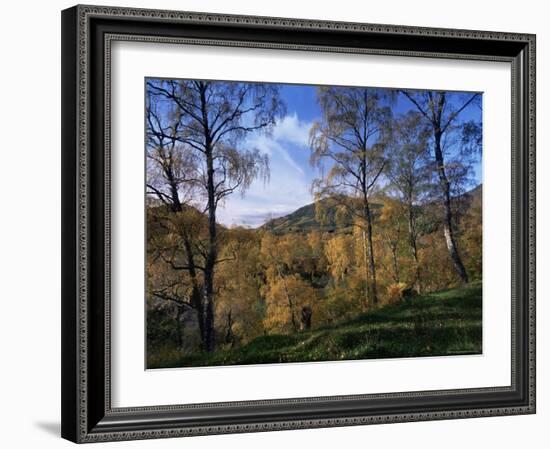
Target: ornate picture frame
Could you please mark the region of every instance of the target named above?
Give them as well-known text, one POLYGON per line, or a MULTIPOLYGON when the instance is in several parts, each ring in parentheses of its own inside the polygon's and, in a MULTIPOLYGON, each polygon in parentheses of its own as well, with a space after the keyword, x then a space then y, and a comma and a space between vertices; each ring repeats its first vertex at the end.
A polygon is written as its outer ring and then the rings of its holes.
POLYGON ((62 11, 62 437, 78 443, 244 432, 401 422, 535 413, 535 35, 523 34, 247 16, 241 16, 79 5, 62 11), (500 61, 511 65, 512 204, 511 367, 511 385, 461 389, 308 397, 246 401, 119 407, 112 407, 111 361, 111 249, 110 154, 111 120, 110 109, 111 44, 117 41, 132 41, 168 44, 180 43, 249 48, 417 57, 457 60, 500 61))

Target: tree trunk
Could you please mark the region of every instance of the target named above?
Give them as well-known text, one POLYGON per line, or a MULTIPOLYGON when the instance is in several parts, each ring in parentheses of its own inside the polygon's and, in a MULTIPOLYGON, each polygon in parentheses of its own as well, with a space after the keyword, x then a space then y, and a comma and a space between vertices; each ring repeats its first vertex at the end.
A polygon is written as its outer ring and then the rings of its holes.
POLYGON ((363 228, 362 233, 363 252, 364 264, 364 274, 365 290, 364 301, 361 301, 361 305, 362 311, 365 311, 367 306, 369 302, 369 293, 368 289, 369 285, 369 269, 368 267, 369 263, 368 258, 367 239, 365 230, 363 228))
POLYGON ((459 254, 453 231, 453 215, 451 206, 450 185, 446 174, 441 145, 441 139, 442 135, 440 131, 436 129, 434 133, 435 143, 435 156, 438 174, 443 195, 444 215, 443 227, 446 244, 454 266, 457 273, 462 283, 468 283, 468 276, 459 254))
POLYGON ((235 339, 233 331, 233 325, 232 312, 233 311, 229 310, 226 316, 227 322, 227 328, 225 338, 225 343, 230 345, 231 348, 233 348, 235 344, 235 339))
POLYGON ((202 302, 202 295, 198 280, 197 271, 195 263, 190 240, 186 230, 183 230, 182 234, 187 261, 188 269, 188 273, 191 280, 192 289, 191 294, 191 305, 196 311, 203 348, 205 348, 204 331, 204 322, 202 302))
POLYGON ((208 193, 208 209, 209 243, 205 265, 204 274, 205 286, 203 306, 203 338, 205 349, 208 353, 214 351, 214 316, 213 312, 214 290, 214 271, 217 254, 216 210, 214 192, 214 179, 213 160, 211 151, 207 153, 208 193))
POLYGON ((215 349, 214 326, 214 271, 217 258, 216 198, 215 199, 214 163, 212 143, 208 126, 208 118, 206 110, 206 103, 205 90, 201 88, 201 103, 205 140, 205 150, 207 169, 208 220, 209 240, 208 249, 205 263, 204 278, 205 287, 203 307, 203 339, 206 352, 211 352, 215 349))
POLYGON ((372 236, 372 216, 370 208, 368 201, 365 201, 365 212, 367 224, 367 236, 369 252, 369 262, 372 279, 371 287, 372 291, 372 302, 374 305, 378 304, 377 287, 376 274, 376 270, 374 258, 374 254, 372 236))
MULTIPOLYGON (((203 347, 205 346, 204 335, 204 325, 202 301, 202 296, 197 274, 197 270, 191 242, 187 230, 184 226, 181 230, 181 236, 184 243, 184 249, 187 262, 189 276, 191 280, 192 289, 191 296, 191 304, 197 313, 197 318, 199 325, 201 339, 203 347)), ((171 208, 174 213, 178 213, 184 211, 180 200, 176 182, 175 182, 172 171, 170 170, 166 172, 166 174, 169 180, 171 191, 171 208)))
POLYGON ((312 308, 309 306, 303 306, 301 310, 301 329, 305 331, 307 331, 311 329, 312 314, 312 308))
POLYGON ((421 282, 420 271, 420 267, 418 255, 417 244, 416 224, 415 222, 413 205, 410 199, 408 205, 408 219, 409 239, 409 243, 411 251, 415 264, 415 280, 414 284, 418 293, 421 293, 422 287, 421 282))
POLYGON ((394 281, 397 283, 401 282, 400 281, 398 266, 397 259, 397 242, 390 241, 390 248, 392 255, 392 262, 394 273, 394 281))

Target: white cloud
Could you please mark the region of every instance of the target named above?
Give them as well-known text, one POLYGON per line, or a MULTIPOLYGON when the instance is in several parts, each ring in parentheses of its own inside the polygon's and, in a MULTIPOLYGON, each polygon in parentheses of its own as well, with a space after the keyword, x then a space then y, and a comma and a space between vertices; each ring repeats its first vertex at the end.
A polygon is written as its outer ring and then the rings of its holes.
POLYGON ((296 113, 285 116, 276 126, 273 132, 273 136, 276 140, 280 141, 293 143, 302 146, 308 146, 309 138, 309 134, 312 124, 311 122, 300 121, 296 113))
POLYGON ((312 201, 310 190, 312 171, 308 164, 303 162, 305 157, 297 158, 292 157, 292 153, 307 151, 311 123, 300 121, 296 114, 286 116, 276 124, 271 135, 267 136, 259 133, 249 136, 245 144, 255 148, 270 156, 270 180, 266 184, 261 180, 255 180, 243 197, 234 193, 218 210, 218 221, 226 225, 244 225, 252 227, 256 227, 264 223, 269 216, 279 216, 287 214, 312 201))
POLYGON ((307 149, 309 142, 309 133, 312 123, 299 120, 295 112, 294 114, 283 117, 273 128, 271 135, 267 135, 258 133, 253 134, 247 139, 246 144, 256 148, 260 151, 269 155, 271 159, 282 158, 287 162, 288 166, 303 175, 305 174, 303 168, 296 161, 289 152, 288 148, 294 146, 301 147, 301 149, 307 149))
POLYGON ((247 144, 270 156, 270 161, 278 157, 279 157, 285 160, 289 167, 303 175, 305 170, 294 160, 282 143, 281 143, 270 136, 260 135, 255 135, 247 139, 247 144))

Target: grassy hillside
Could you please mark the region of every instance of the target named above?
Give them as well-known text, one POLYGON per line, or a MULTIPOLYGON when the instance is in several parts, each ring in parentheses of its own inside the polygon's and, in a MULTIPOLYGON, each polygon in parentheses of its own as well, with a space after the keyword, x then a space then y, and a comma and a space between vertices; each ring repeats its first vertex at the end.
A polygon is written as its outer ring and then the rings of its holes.
POLYGON ((482 335, 482 299, 481 282, 476 282, 463 287, 408 299, 398 304, 385 306, 349 321, 291 335, 272 335, 260 337, 240 348, 212 353, 181 357, 167 355, 148 360, 149 368, 160 368, 194 366, 233 365, 314 361, 453 355, 481 353, 482 335))

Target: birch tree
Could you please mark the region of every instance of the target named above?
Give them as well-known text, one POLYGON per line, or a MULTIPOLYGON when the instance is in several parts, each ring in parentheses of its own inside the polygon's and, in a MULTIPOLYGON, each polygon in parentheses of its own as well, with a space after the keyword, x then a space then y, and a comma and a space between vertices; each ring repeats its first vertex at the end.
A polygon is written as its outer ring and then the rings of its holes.
POLYGON ((192 206, 195 187, 191 181, 196 167, 196 161, 186 145, 179 140, 180 125, 177 115, 177 110, 171 105, 161 106, 156 98, 148 96, 146 103, 146 142, 147 174, 146 189, 148 196, 148 203, 162 206, 154 208, 149 207, 147 217, 148 229, 148 289, 151 296, 176 306, 178 319, 184 313, 192 309, 196 314, 201 330, 203 325, 201 292, 203 283, 199 272, 203 269, 198 248, 201 228, 203 224, 200 215, 192 206), (155 276, 159 272, 164 274, 155 276))
POLYGON ((466 284, 469 279, 460 254, 455 236, 455 230, 451 200, 451 189, 447 171, 443 141, 444 137, 453 130, 453 125, 457 123, 460 115, 466 108, 480 99, 480 93, 466 94, 456 94, 444 92, 422 91, 410 91, 402 91, 402 93, 422 115, 431 129, 433 141, 433 158, 436 168, 444 210, 443 228, 446 245, 455 269, 461 281, 466 284))
POLYGON ((325 174, 314 182, 313 189, 318 198, 329 197, 345 208, 362 230, 365 260, 368 271, 365 275, 365 283, 370 286, 370 303, 374 304, 378 303, 376 265, 373 247, 373 215, 371 197, 376 188, 386 164, 385 151, 391 115, 390 100, 387 92, 381 89, 344 87, 319 87, 318 98, 323 118, 314 124, 310 133, 311 161, 326 170, 325 174))
POLYGON ((388 168, 388 175, 391 182, 391 186, 403 207, 408 229, 408 243, 415 266, 415 277, 414 284, 419 293, 422 288, 421 283, 420 266, 418 250, 418 239, 420 234, 419 221, 420 205, 427 199, 430 189, 432 166, 428 155, 429 139, 429 130, 419 112, 411 111, 397 118, 393 127, 392 154, 388 168))
POLYGON ((208 239, 202 251, 204 255, 202 305, 202 338, 205 350, 209 352, 215 350, 214 317, 215 287, 214 282, 216 265, 222 262, 218 257, 218 228, 216 217, 218 207, 228 197, 236 192, 244 193, 255 178, 267 178, 269 171, 267 155, 245 145, 247 135, 254 132, 269 132, 275 123, 276 118, 284 112, 284 106, 279 98, 277 86, 268 84, 206 81, 200 80, 159 80, 149 79, 146 83, 148 97, 157 99, 163 108, 172 110, 177 120, 177 128, 169 137, 160 129, 160 134, 184 145, 194 163, 192 176, 186 177, 186 182, 192 186, 202 203, 202 209, 208 220, 208 239))

